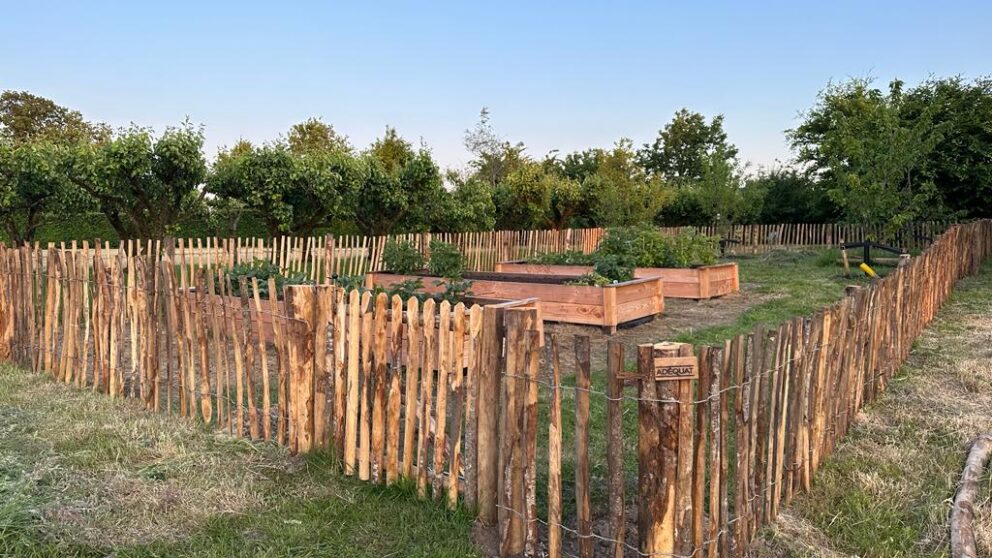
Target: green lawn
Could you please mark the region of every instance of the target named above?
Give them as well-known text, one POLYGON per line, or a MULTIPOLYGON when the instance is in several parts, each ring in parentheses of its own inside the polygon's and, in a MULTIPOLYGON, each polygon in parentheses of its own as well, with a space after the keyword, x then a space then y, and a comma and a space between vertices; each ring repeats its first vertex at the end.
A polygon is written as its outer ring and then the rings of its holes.
MULTIPOLYGON (((741 288, 770 298, 744 311, 732 324, 698 329, 678 336, 676 340, 696 344, 719 344, 733 336, 751 331, 758 323, 771 327, 776 326, 795 316, 811 315, 818 310, 844 297, 844 288, 849 285, 868 285, 872 280, 854 266, 851 270, 850 277, 845 276, 843 268, 837 263, 840 256, 839 250, 818 251, 777 251, 762 255, 729 259, 738 263, 741 288)), ((883 276, 893 268, 884 266, 874 266, 875 271, 883 276)))
POLYGON ((271 556, 478 556, 471 542, 472 519, 466 513, 450 512, 432 503, 418 502, 406 488, 379 488, 342 478, 325 454, 293 459, 281 448, 218 436, 179 418, 144 412, 135 401, 115 401, 4 365, 0 369, 0 556, 34 557, 271 556))

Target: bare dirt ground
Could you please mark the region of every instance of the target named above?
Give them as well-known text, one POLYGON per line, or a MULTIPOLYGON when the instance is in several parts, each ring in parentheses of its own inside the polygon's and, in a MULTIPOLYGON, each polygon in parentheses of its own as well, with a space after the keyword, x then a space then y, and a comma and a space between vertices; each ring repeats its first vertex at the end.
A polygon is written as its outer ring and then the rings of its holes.
POLYGON ((545 334, 557 336, 561 362, 564 374, 574 370, 574 340, 576 335, 586 335, 590 337, 592 370, 603 370, 606 366, 606 344, 611 339, 621 342, 624 346, 625 359, 629 362, 636 360, 636 347, 640 344, 674 340, 680 334, 704 328, 732 323, 747 309, 773 299, 778 295, 757 292, 757 286, 753 284, 742 284, 740 292, 718 298, 699 300, 665 298, 665 312, 649 322, 620 328, 616 334, 611 335, 599 327, 560 323, 545 322, 545 334))

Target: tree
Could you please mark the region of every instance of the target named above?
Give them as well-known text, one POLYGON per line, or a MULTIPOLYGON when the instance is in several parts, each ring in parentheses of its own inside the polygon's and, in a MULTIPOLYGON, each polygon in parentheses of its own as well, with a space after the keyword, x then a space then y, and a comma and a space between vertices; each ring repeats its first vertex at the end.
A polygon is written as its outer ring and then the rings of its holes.
POLYGON ((565 170, 577 176, 581 176, 584 204, 589 223, 601 227, 630 225, 651 222, 660 210, 671 199, 671 194, 660 177, 649 177, 637 163, 631 141, 625 138, 618 141, 612 149, 594 149, 578 154, 572 154, 565 157, 565 170))
POLYGON ((394 128, 387 127, 385 135, 374 142, 364 155, 368 172, 356 198, 356 223, 365 234, 382 235, 397 232, 422 231, 429 230, 437 215, 443 209, 446 195, 440 170, 426 147, 414 150, 411 144, 399 136, 394 128))
POLYGON ((49 219, 69 213, 71 208, 85 205, 85 200, 75 193, 68 183, 62 167, 65 156, 65 149, 49 141, 30 141, 16 144, 6 141, 0 141, 0 221, 8 237, 16 244, 30 241, 39 227, 49 219))
POLYGON ((334 130, 333 126, 325 123, 318 118, 311 118, 303 122, 293 125, 288 134, 286 142, 289 150, 296 154, 301 154, 313 152, 351 152, 352 148, 346 136, 340 135, 334 130))
POLYGON ((17 144, 38 140, 59 143, 93 142, 106 140, 110 135, 108 127, 103 124, 96 124, 85 121, 79 112, 59 105, 51 100, 23 91, 19 92, 7 90, 0 94, 0 139, 17 144))
POLYGON ((545 228, 559 228, 566 226, 571 217, 577 212, 581 202, 581 190, 577 182, 545 169, 540 163, 531 161, 518 167, 497 185, 493 195, 497 212, 497 226, 501 229, 519 230, 545 228))
POLYGON ((237 200, 247 208, 258 212, 264 219, 268 233, 274 236, 279 234, 310 235, 314 229, 333 220, 351 216, 354 197, 367 172, 364 164, 347 152, 315 150, 294 153, 285 142, 278 141, 271 144, 222 153, 215 162, 207 184, 207 191, 222 198, 237 200))
POLYGON ((53 218, 92 208, 87 199, 74 189, 68 181, 64 169, 68 148, 80 142, 106 141, 107 129, 104 125, 86 122, 78 112, 59 105, 48 99, 25 92, 5 91, 0 95, 0 222, 9 238, 17 244, 33 239, 36 231, 53 218))
POLYGON ((727 162, 736 159, 738 152, 736 147, 728 143, 726 133, 723 128, 724 119, 722 115, 714 116, 708 124, 703 115, 683 108, 676 113, 672 120, 661 130, 653 143, 644 145, 637 155, 638 163, 650 174, 663 177, 674 182, 681 183, 701 179, 705 168, 711 161, 714 156, 723 156, 727 162))
POLYGON ((514 171, 527 164, 531 160, 525 154, 526 149, 522 143, 513 144, 500 138, 495 132, 490 122, 490 117, 488 109, 483 107, 480 112, 480 118, 474 129, 465 131, 464 141, 465 147, 475 157, 469 164, 474 170, 477 178, 486 182, 490 187, 495 188, 502 182, 514 171))
POLYGON ((446 181, 451 185, 451 189, 446 191, 441 208, 432 224, 431 230, 447 232, 472 232, 493 230, 496 225, 496 209, 491 188, 482 181, 472 177, 466 179, 456 172, 449 170, 446 174, 446 181))
POLYGON ((935 123, 931 109, 922 110, 912 121, 906 121, 901 114, 905 101, 902 82, 893 80, 887 93, 872 87, 869 80, 854 79, 842 84, 828 86, 819 96, 817 105, 807 113, 801 125, 787 132, 799 162, 807 164, 812 172, 826 184, 829 198, 841 208, 847 221, 867 224, 886 223, 892 231, 914 219, 935 217, 942 215, 942 207, 933 182, 922 171, 935 147, 943 136, 946 126, 935 123))
POLYGON ((920 168, 918 176, 925 181, 932 182, 939 192, 943 205, 950 211, 964 217, 992 217, 992 78, 985 77, 968 82, 958 77, 943 79, 930 79, 907 92, 901 102, 901 117, 906 126, 918 121, 934 123, 942 132, 920 168))
POLYGON ((693 186, 698 190, 698 198, 704 212, 712 216, 712 223, 719 225, 744 221, 747 217, 743 203, 742 190, 742 175, 741 170, 733 158, 729 158, 722 151, 718 150, 707 155, 703 160, 702 173, 700 177, 693 186))
POLYGON ((823 184, 813 179, 808 173, 789 167, 778 167, 761 172, 745 181, 744 195, 758 202, 754 222, 770 224, 777 223, 814 223, 831 222, 839 217, 839 210, 828 197, 823 184))
POLYGON ((168 233, 188 211, 201 201, 203 193, 198 189, 206 177, 206 162, 202 151, 203 131, 187 123, 179 127, 169 128, 157 138, 151 129, 133 126, 116 134, 111 141, 100 144, 81 144, 76 147, 70 161, 68 172, 69 180, 92 198, 121 238, 159 238, 168 233))

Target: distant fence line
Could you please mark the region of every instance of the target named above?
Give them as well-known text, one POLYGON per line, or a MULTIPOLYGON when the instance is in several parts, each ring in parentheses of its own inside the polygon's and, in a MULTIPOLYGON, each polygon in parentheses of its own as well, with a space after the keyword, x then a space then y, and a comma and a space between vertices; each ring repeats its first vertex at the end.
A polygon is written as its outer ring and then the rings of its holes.
MULTIPOLYGON (((457 245, 465 257, 466 269, 472 271, 493 271, 499 261, 527 259, 543 253, 570 251, 592 252, 600 242, 606 229, 598 228, 512 231, 508 230, 458 233, 415 233, 379 236, 349 235, 220 238, 216 237, 154 240, 121 240, 118 245, 129 255, 167 252, 174 263, 191 269, 264 260, 274 263, 283 271, 306 274, 312 281, 323 281, 334 275, 355 275, 382 270, 382 252, 389 239, 408 240, 425 253, 429 253, 431 240, 439 240, 457 245)), ((883 240, 913 252, 924 249, 951 224, 944 222, 920 222, 906 225, 893 235, 888 235, 885 224, 869 226, 825 223, 761 224, 658 228, 665 234, 674 235, 690 230, 727 240, 726 251, 732 254, 756 254, 771 250, 836 247, 843 242, 859 242, 865 240, 883 240)), ((105 263, 116 257, 118 249, 108 242, 100 242, 105 263)), ((83 248, 83 241, 68 241, 47 246, 79 250, 83 248)), ((36 250, 45 247, 35 244, 36 250)))
MULTIPOLYGON (((535 301, 481 307, 389 298, 327 285, 287 287, 281 300, 275 284, 228 278, 222 266, 176 261, 183 248, 117 251, 112 256, 93 249, 0 248, 0 358, 111 397, 136 397, 150 410, 181 415, 238 436, 284 444, 297 452, 331 447, 345 474, 380 484, 411 478, 420 497, 474 510, 482 523, 495 525, 502 555, 592 556, 743 557, 753 536, 809 484, 861 408, 879 396, 960 278, 975 273, 992 252, 992 220, 952 226, 921 254, 867 288, 853 288, 844 299, 815 313, 704 348, 665 343, 636 346, 636 369, 629 372, 620 343, 609 343, 606 375, 591 370, 589 337, 576 336, 574 365, 561 364, 558 338, 543 340, 535 301), (695 364, 699 379, 659 379, 658 363, 670 358, 695 364), (606 482, 593 482, 593 471, 602 471, 606 482)), ((565 231, 527 237, 531 247, 554 245, 565 231)))

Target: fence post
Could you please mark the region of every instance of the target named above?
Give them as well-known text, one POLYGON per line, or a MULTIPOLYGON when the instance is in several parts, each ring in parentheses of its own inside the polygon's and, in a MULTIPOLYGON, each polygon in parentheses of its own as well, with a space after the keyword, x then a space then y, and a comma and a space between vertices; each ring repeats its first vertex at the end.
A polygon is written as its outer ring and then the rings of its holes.
POLYGON ((503 346, 503 331, 502 310, 487 305, 483 310, 478 387, 480 395, 477 399, 477 462, 476 467, 478 482, 478 518, 483 524, 492 525, 497 521, 497 513, 499 421, 499 397, 501 382, 501 366, 503 346))
POLYGON ((607 365, 608 369, 607 390, 607 438, 610 535, 614 540, 609 554, 615 558, 623 558, 625 550, 624 545, 625 535, 623 447, 623 424, 624 366, 623 345, 619 341, 609 340, 607 350, 607 365))
POLYGON ((6 246, 1 246, 0 251, 0 361, 8 362, 13 360, 13 339, 15 323, 14 288, 13 290, 14 277, 11 263, 13 259, 6 246))
POLYGON ((315 286, 286 286, 285 291, 286 308, 289 319, 288 335, 289 383, 289 420, 296 422, 295 437, 289 441, 290 448, 294 451, 302 453, 310 450, 313 446, 314 434, 314 340, 316 336, 314 314, 314 296, 315 286))
MULTIPOLYGON (((676 541, 688 539, 689 533, 684 530, 683 519, 691 519, 691 510, 676 510, 676 504, 681 497, 677 492, 679 485, 680 421, 682 417, 681 406, 692 404, 691 383, 695 373, 686 380, 680 375, 669 375, 669 365, 662 359, 692 356, 692 346, 684 343, 655 343, 638 345, 638 373, 640 377, 638 420, 639 498, 638 529, 640 553, 663 556, 672 555, 683 546, 676 541)), ((693 364, 693 371, 698 370, 698 364, 693 364)), ((689 442, 691 453, 691 436, 689 442)))
POLYGON ((527 308, 505 310, 506 332, 506 372, 503 376, 504 382, 505 403, 500 421, 501 425, 498 461, 500 475, 498 485, 498 510, 501 556, 514 556, 524 552, 528 542, 528 534, 536 535, 536 530, 528 529, 530 510, 526 501, 534 496, 527 485, 529 479, 533 479, 536 462, 528 444, 528 438, 536 436, 536 359, 533 368, 534 378, 529 378, 531 367, 528 357, 537 350, 538 343, 531 344, 531 336, 537 317, 536 310, 527 308))

